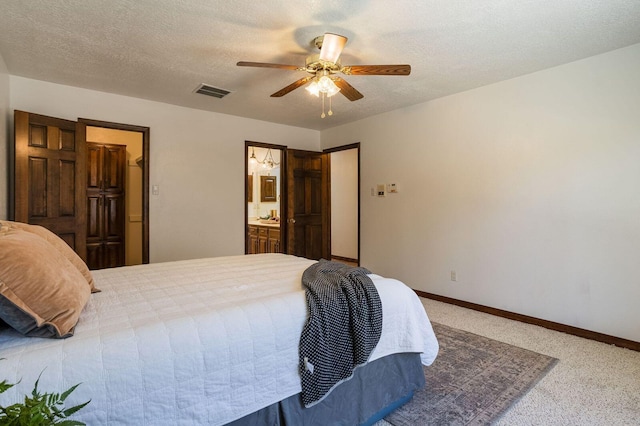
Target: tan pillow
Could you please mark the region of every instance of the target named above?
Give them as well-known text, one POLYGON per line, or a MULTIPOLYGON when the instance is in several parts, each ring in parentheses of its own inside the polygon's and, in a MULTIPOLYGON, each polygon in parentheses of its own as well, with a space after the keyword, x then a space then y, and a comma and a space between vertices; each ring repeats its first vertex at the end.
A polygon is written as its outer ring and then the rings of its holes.
POLYGON ((90 289, 81 273, 57 250, 49 242, 37 235, 23 230, 1 226, 0 231, 0 318, 19 332, 28 336, 63 338, 72 336, 80 315, 90 296, 90 289))
POLYGON ((33 233, 43 238, 56 248, 56 249, 74 265, 85 278, 91 289, 92 294, 101 291, 95 287, 95 283, 90 271, 85 263, 71 247, 67 243, 54 233, 48 229, 41 226, 18 222, 6 221, 0 221, 0 225, 8 226, 11 229, 19 229, 33 233))

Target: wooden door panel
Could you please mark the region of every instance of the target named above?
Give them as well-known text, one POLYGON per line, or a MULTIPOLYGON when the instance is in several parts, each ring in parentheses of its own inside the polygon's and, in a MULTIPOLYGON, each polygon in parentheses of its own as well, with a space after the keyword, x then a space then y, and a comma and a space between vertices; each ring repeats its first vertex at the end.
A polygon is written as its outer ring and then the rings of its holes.
POLYGON ((126 161, 126 146, 120 145, 104 145, 104 180, 103 189, 106 191, 125 191, 125 169, 123 165, 126 161))
POLYGON ((29 179, 28 204, 28 212, 27 221, 31 221, 37 218, 47 218, 47 199, 48 175, 47 171, 48 165, 48 158, 28 156, 29 179))
POLYGON ((66 190, 59 191, 59 216, 74 216, 76 209, 75 205, 76 201, 74 195, 76 191, 75 185, 77 180, 75 175, 77 167, 75 161, 61 159, 58 164, 59 170, 59 176, 60 188, 65 188, 66 190))
POLYGON ((85 125, 81 123, 19 111, 15 111, 14 122, 15 166, 14 219, 21 222, 42 225, 58 235, 62 235, 67 242, 73 241, 71 245, 82 258, 86 258, 86 209, 84 175, 85 143, 84 145, 85 125))
POLYGON ((68 233, 64 234, 59 234, 59 237, 68 244, 71 248, 75 250, 75 234, 71 234, 68 233))
POLYGON ((125 260, 124 255, 125 252, 123 244, 120 242, 108 242, 103 244, 102 263, 101 268, 108 268, 121 266, 125 264, 125 260))
POLYGON ((29 135, 28 146, 33 147, 48 148, 47 137, 47 126, 29 123, 29 135))
POLYGON ((324 204, 326 203, 325 195, 322 190, 322 181, 321 176, 311 173, 308 178, 307 185, 309 186, 308 193, 309 194, 307 198, 308 202, 307 212, 311 215, 321 215, 325 208, 324 204))
POLYGON ((288 226, 289 235, 288 242, 288 253, 296 256, 307 257, 306 234, 305 225, 302 223, 297 223, 288 226), (293 229, 293 235, 290 234, 293 229))
POLYGON ((305 228, 305 242, 306 246, 305 249, 308 254, 309 252, 309 258, 316 259, 324 258, 328 258, 328 256, 324 255, 322 250, 323 246, 323 230, 321 225, 307 225, 305 228))
POLYGON ((87 264, 90 269, 100 269, 102 266, 101 257, 102 259, 102 243, 86 243, 87 251, 87 264))
POLYGON ((102 157, 103 151, 101 146, 93 143, 87 143, 87 191, 94 190, 102 190, 102 157))
POLYGON ((104 211, 105 216, 104 221, 104 225, 105 227, 103 237, 105 239, 111 240, 124 241, 124 212, 125 214, 124 205, 125 201, 124 194, 118 194, 114 195, 106 193, 104 197, 105 206, 104 211))
POLYGON ((60 129, 59 138, 59 147, 58 147, 61 151, 65 151, 74 152, 76 149, 75 131, 70 131, 66 129, 60 129))
POLYGON ((306 199, 305 195, 306 191, 305 182, 305 176, 301 173, 294 173, 293 179, 294 183, 293 191, 293 198, 291 201, 290 199, 293 210, 292 213, 294 216, 299 215, 305 215, 305 203, 306 199))
POLYGON ((87 242, 99 242, 102 238, 103 232, 102 228, 103 218, 102 210, 103 199, 102 201, 103 196, 99 194, 87 195, 87 242))

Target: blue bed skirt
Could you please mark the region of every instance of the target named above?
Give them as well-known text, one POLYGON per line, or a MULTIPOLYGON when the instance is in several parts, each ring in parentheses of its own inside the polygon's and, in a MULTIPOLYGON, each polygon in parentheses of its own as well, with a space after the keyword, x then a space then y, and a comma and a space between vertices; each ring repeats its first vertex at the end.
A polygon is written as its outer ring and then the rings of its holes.
POLYGON ((425 383, 424 374, 419 355, 414 353, 404 353, 383 357, 355 370, 353 378, 339 385, 320 403, 308 408, 304 408, 299 394, 278 402, 228 424, 230 426, 255 426, 259 425, 280 426, 317 426, 340 425, 348 426, 361 425, 370 426, 410 400, 414 391, 423 387, 425 383))

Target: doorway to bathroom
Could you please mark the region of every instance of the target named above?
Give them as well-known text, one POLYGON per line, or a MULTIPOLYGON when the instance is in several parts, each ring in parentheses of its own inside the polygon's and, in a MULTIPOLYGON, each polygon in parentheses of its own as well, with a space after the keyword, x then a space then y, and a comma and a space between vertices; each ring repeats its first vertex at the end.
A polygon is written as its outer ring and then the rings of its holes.
POLYGON ((360 246, 359 157, 360 143, 333 148, 320 152, 287 149, 287 146, 245 141, 245 253, 286 253, 313 259, 332 259, 355 265, 360 264, 360 246))

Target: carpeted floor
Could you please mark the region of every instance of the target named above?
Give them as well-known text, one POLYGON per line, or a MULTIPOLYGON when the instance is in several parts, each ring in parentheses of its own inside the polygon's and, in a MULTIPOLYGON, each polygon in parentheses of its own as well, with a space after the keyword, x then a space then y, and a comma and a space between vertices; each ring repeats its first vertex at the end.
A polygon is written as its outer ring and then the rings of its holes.
POLYGON ((440 352, 433 365, 425 368, 426 387, 416 393, 411 401, 385 418, 387 422, 395 426, 438 425, 473 425, 488 424, 500 417, 504 412, 532 388, 558 361, 554 358, 474 334, 437 323, 432 323, 440 345, 440 352))

